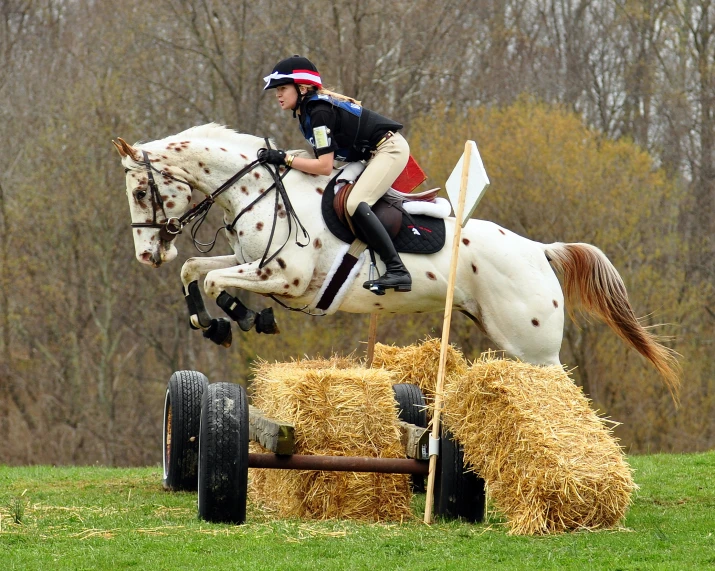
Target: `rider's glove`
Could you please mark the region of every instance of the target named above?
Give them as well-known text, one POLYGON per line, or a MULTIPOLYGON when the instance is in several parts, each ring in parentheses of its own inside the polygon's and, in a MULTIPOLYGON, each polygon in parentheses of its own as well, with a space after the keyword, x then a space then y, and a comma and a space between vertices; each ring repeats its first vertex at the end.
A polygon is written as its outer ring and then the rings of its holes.
POLYGON ((258 153, 258 159, 262 162, 275 165, 285 165, 286 156, 286 152, 282 150, 270 149, 260 149, 258 153))

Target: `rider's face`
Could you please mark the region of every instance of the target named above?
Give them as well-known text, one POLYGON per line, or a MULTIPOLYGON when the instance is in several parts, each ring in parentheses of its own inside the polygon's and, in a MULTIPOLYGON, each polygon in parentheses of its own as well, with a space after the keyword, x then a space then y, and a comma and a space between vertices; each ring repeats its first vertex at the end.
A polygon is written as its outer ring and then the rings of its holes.
POLYGON ((297 104, 298 94, 295 84, 287 84, 276 87, 276 95, 281 109, 286 110, 293 110, 297 104))

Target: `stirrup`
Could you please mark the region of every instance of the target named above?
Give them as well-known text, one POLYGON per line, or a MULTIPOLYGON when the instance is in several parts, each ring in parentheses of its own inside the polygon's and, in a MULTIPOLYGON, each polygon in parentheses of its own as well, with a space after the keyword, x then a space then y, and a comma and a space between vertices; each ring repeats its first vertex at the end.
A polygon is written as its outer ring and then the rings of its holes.
POLYGON ((385 295, 386 292, 384 287, 375 280, 370 281, 363 282, 363 287, 369 291, 375 294, 380 296, 385 295))
POLYGON ((363 283, 363 287, 376 295, 381 296, 385 295, 385 288, 380 284, 376 282, 380 277, 376 267, 374 252, 370 249, 371 259, 371 263, 370 263, 368 279, 367 281, 363 283))
MULTIPOLYGON (((373 278, 373 267, 370 267, 369 280, 363 283, 363 287, 369 291, 377 295, 385 295, 387 289, 393 289, 397 292, 411 292, 411 279, 409 284, 401 283, 393 284, 385 283, 381 281, 388 277, 388 272, 376 279, 373 278)), ((409 274, 407 274, 408 278, 409 274)))
POLYGON ((363 283, 363 287, 368 290, 377 295, 384 295, 388 289, 393 289, 397 292, 411 292, 411 284, 395 284, 393 285, 381 283, 379 280, 371 280, 363 283))

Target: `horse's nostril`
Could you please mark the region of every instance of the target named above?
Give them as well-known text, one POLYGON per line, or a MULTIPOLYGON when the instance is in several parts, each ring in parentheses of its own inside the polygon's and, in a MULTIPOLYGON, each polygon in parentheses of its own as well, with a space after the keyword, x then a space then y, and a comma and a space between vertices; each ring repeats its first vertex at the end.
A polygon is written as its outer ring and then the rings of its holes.
POLYGON ((152 254, 149 252, 143 252, 140 257, 142 262, 148 262, 148 263, 152 262, 152 254))
POLYGON ((158 249, 157 251, 153 252, 150 257, 151 262, 154 267, 157 268, 161 265, 163 261, 161 253, 158 249))

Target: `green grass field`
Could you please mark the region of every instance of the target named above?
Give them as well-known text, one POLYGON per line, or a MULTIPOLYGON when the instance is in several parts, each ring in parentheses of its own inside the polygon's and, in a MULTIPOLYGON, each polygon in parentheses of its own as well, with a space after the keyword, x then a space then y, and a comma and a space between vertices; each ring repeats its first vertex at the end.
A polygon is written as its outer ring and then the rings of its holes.
POLYGON ((196 494, 163 492, 159 468, 113 469, 98 467, 0 467, 0 570, 150 569, 155 570, 198 569, 302 569, 314 571, 325 569, 394 569, 417 570, 440 569, 565 569, 584 570, 715 569, 715 452, 689 455, 654 455, 629 457, 640 490, 622 528, 613 531, 583 532, 538 538, 508 536, 499 514, 490 513, 485 524, 475 525, 457 522, 440 522, 428 527, 421 523, 424 496, 415 497, 415 520, 397 524, 371 524, 336 521, 318 522, 276 519, 249 504, 248 524, 241 526, 209 524, 196 518, 196 494))

